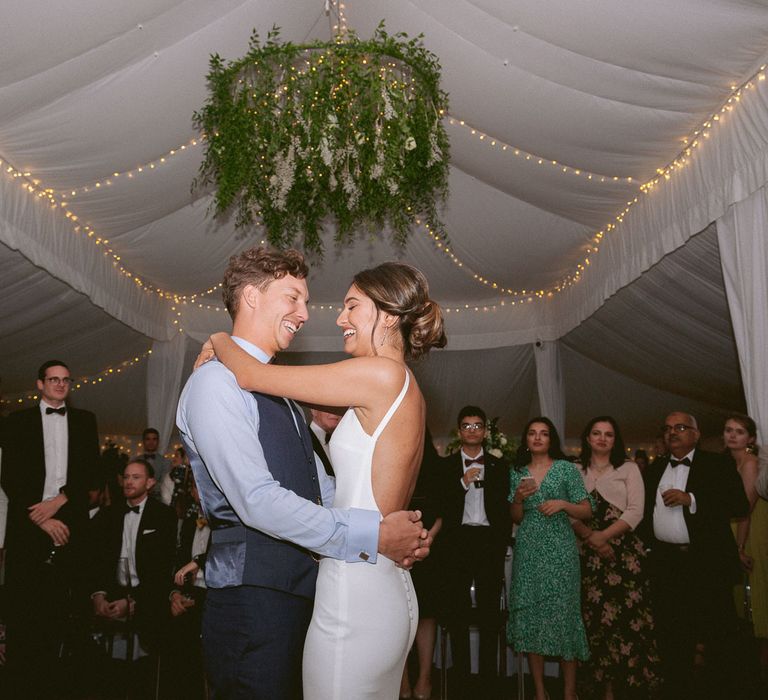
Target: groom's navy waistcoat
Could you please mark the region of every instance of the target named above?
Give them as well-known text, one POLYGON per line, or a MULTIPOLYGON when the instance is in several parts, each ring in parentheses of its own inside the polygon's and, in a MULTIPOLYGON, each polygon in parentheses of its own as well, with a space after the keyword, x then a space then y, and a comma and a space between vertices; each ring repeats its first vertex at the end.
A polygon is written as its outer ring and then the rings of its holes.
MULTIPOLYGON (((288 542, 276 539, 243 524, 205 471, 199 481, 212 531, 211 542, 206 561, 205 579, 210 588, 246 585, 260 586, 313 598, 318 565, 307 550, 288 542)), ((271 475, 284 487, 309 500, 320 503, 320 493, 315 460, 308 428, 299 415, 294 417, 285 399, 253 392, 259 414, 259 438, 271 475)))

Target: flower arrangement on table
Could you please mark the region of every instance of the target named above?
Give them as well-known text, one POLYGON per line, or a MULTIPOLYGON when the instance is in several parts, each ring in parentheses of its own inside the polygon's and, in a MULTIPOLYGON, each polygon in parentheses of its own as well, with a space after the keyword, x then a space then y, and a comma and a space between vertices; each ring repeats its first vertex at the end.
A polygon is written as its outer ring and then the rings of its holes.
MULTIPOLYGON (((494 417, 486 422, 486 437, 483 446, 484 450, 498 459, 503 459, 510 464, 514 463, 516 456, 518 445, 518 441, 507 437, 498 427, 499 417, 494 417)), ((450 434, 452 438, 446 447, 446 453, 450 455, 461 450, 461 440, 457 429, 453 429, 450 434)))
POLYGON ((272 28, 263 45, 254 30, 246 56, 228 63, 215 53, 210 60, 208 101, 192 118, 205 137, 206 149, 196 186, 215 184, 212 207, 219 216, 236 206, 236 227, 243 232, 261 222, 270 243, 279 247, 290 246, 301 232, 306 251, 322 253, 321 231, 325 222, 335 220, 337 243, 349 242, 360 229, 380 232, 388 224, 398 243, 404 243, 414 222, 422 219, 437 236, 442 231, 437 208, 447 197, 449 144, 442 119, 448 108, 446 93, 440 88, 440 66, 437 57, 424 47, 420 36, 409 40, 404 32, 389 36, 381 23, 371 40, 362 40, 352 31, 343 32, 334 41, 299 44, 279 42, 279 28, 272 28))

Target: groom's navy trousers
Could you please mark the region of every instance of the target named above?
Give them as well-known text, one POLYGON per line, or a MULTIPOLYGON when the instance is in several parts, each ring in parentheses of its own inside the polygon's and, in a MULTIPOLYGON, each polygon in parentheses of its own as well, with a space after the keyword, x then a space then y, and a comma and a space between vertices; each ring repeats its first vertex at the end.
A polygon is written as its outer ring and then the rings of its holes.
POLYGON ((300 700, 302 696, 301 679, 301 668, 304 640, 311 616, 313 604, 310 599, 281 591, 247 585, 230 588, 208 590, 203 621, 203 643, 208 681, 213 691, 210 700, 300 700))

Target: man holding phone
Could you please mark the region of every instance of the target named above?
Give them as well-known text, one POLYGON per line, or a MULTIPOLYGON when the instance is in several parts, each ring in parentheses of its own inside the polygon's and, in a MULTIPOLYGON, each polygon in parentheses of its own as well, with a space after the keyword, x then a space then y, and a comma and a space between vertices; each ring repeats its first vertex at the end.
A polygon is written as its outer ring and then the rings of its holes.
POLYGON ((487 427, 486 414, 480 407, 469 405, 460 410, 457 421, 461 445, 459 452, 443 459, 441 467, 443 528, 441 535, 446 581, 445 615, 450 631, 453 656, 453 677, 449 683, 458 698, 470 697, 473 693, 470 682, 469 625, 476 622, 480 630, 479 676, 476 691, 482 690, 484 697, 492 697, 497 686, 497 647, 500 624, 499 605, 503 573, 504 558, 511 528, 511 521, 507 499, 509 487, 508 465, 484 450, 487 427), (474 582, 477 618, 473 621, 471 591, 474 582))

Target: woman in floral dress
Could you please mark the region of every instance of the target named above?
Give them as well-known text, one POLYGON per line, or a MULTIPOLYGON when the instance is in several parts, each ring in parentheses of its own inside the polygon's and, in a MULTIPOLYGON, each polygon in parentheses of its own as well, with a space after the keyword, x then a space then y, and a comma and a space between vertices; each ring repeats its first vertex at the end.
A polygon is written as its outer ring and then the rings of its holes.
POLYGON ((544 687, 544 656, 560 657, 563 671, 565 699, 576 699, 576 659, 585 660, 589 654, 580 605, 580 567, 576 540, 568 518, 587 519, 591 516, 591 506, 577 467, 563 457, 557 432, 549 418, 539 417, 531 420, 523 431, 516 467, 510 474, 510 495, 512 520, 519 525, 514 552, 507 635, 509 642, 517 652, 527 652, 537 700, 545 700, 548 696, 544 687))
POLYGON ((594 516, 589 524, 574 522, 573 527, 582 544, 582 608, 592 657, 580 667, 579 690, 581 697, 611 700, 616 697, 652 698, 660 682, 657 675, 658 658, 654 638, 647 579, 643 570, 646 560, 645 546, 633 531, 643 518, 644 490, 642 477, 636 463, 625 460, 625 450, 619 427, 609 415, 591 419, 582 433, 582 479, 595 504, 594 516))

